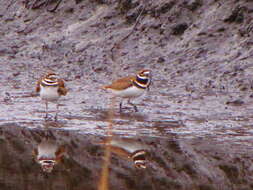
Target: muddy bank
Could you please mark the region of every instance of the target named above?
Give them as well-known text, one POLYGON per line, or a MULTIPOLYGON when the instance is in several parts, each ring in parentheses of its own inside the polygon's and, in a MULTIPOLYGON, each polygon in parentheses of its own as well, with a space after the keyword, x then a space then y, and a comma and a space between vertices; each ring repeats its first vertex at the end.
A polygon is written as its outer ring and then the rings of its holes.
MULTIPOLYGON (((125 76, 143 68, 152 69, 153 80, 150 91, 134 101, 140 110, 137 114, 127 106, 122 114, 116 110, 113 132, 116 136, 122 136, 139 140, 149 147, 148 166, 145 171, 136 170, 131 162, 120 159, 114 155, 111 168, 112 174, 110 181, 112 189, 119 187, 123 189, 236 189, 252 189, 252 148, 253 144, 252 131, 253 113, 252 106, 252 25, 253 3, 245 0, 235 1, 211 1, 207 0, 177 1, 170 0, 146 1, 111 0, 105 1, 62 1, 54 12, 46 11, 55 5, 55 1, 36 7, 31 7, 35 0, 15 1, 8 2, 0 0, 0 103, 1 157, 0 167, 3 172, 0 176, 1 187, 8 189, 21 188, 40 189, 78 189, 88 185, 95 190, 101 167, 103 147, 96 145, 93 141, 100 140, 106 135, 109 95, 100 88, 117 77, 125 76), (44 123, 45 107, 34 92, 36 80, 48 69, 56 71, 66 82, 69 94, 60 101, 59 122, 44 123), (67 146, 66 166, 58 164, 51 175, 45 174, 31 156, 31 150, 43 139, 45 127, 50 127, 55 140, 67 146), (112 49, 119 40, 123 42, 113 52, 116 59, 112 60, 112 49), (133 31, 137 17, 139 22, 133 31), (122 41, 131 32, 130 36, 122 41)), ((56 105, 50 104, 50 114, 53 118, 56 105)))

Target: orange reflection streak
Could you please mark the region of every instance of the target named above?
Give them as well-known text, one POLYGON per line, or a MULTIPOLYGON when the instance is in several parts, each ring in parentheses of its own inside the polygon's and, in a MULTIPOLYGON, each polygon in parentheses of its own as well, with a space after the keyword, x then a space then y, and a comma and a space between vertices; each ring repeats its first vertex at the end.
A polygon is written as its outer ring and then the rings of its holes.
MULTIPOLYGON (((111 147, 109 146, 105 146, 104 162, 102 167, 102 171, 100 180, 98 190, 108 190, 109 188, 108 181, 109 183, 109 170, 111 154, 111 147)), ((112 138, 113 121, 114 115, 115 97, 113 97, 112 99, 111 97, 111 101, 110 108, 108 118, 107 139, 109 143, 110 142, 112 138)))

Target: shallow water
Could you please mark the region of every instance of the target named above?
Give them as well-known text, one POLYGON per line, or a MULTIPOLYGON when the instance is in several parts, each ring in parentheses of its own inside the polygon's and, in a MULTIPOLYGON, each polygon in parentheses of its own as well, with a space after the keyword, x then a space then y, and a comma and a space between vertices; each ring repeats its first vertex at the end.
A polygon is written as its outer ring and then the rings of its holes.
MULTIPOLYGON (((129 157, 121 153, 113 152, 110 167, 110 189, 138 189, 142 188, 151 189, 199 189, 203 188, 216 189, 232 189, 241 180, 245 180, 244 185, 250 185, 251 173, 252 140, 251 117, 245 117, 242 107, 232 111, 214 103, 220 104, 217 97, 204 97, 195 101, 190 98, 183 100, 189 103, 174 103, 179 97, 167 99, 168 97, 151 92, 136 101, 140 111, 135 113, 131 107, 127 107, 122 113, 118 113, 118 103, 115 109, 114 124, 112 129, 113 139, 124 140, 139 144, 146 152, 146 169, 138 169, 129 157), (212 108, 220 107, 217 114, 212 108), (205 107, 199 106, 205 102, 205 107)), ((48 119, 44 119, 45 113, 44 106, 40 101, 39 97, 23 95, 13 93, 10 101, 4 103, 1 109, 6 110, 0 122, 1 146, 1 158, 0 167, 3 172, 1 179, 3 189, 79 189, 89 185, 88 189, 96 189, 102 169, 105 146, 100 143, 105 140, 108 133, 107 129, 108 125, 107 119, 109 110, 105 107, 110 97, 101 90, 90 99, 88 95, 81 97, 82 91, 71 93, 60 101, 61 105, 58 117, 58 121, 54 121, 55 105, 50 104, 50 115, 48 119), (33 154, 33 150, 38 149, 39 143, 49 139, 59 146, 64 146, 65 150, 60 162, 55 165, 50 173, 44 172, 33 154), (101 106, 89 107, 92 103, 101 101, 101 106), (76 98, 72 98, 74 93, 76 98)), ((120 144, 123 149, 129 145, 120 144)))

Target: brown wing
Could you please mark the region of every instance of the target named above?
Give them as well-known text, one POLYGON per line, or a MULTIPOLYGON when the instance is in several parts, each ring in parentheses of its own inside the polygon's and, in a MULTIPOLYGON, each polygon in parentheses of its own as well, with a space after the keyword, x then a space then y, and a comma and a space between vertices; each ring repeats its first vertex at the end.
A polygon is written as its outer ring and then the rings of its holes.
POLYGON ((65 87, 64 81, 62 79, 58 79, 58 82, 59 86, 58 91, 60 95, 64 95, 64 97, 67 93, 68 92, 66 88, 65 87))
POLYGON ((110 148, 111 152, 114 152, 112 153, 116 154, 122 158, 128 160, 130 160, 130 154, 125 150, 124 149, 124 148, 119 147, 111 146, 111 150, 110 148))
POLYGON ((36 86, 36 92, 39 93, 40 91, 40 84, 42 79, 41 79, 37 81, 36 86))
POLYGON ((37 149, 33 149, 32 151, 32 155, 33 159, 37 160, 38 150, 37 149))
POLYGON ((112 82, 112 84, 107 86, 102 87, 105 89, 109 89, 120 90, 130 87, 131 85, 132 87, 133 81, 135 78, 135 76, 127 76, 129 77, 125 77, 112 82))
POLYGON ((105 146, 109 146, 110 147, 110 151, 115 154, 116 154, 121 157, 128 160, 130 159, 130 154, 123 148, 111 145, 110 142, 111 141, 107 139, 96 143, 97 144, 105 146))
POLYGON ((58 162, 61 161, 62 158, 66 151, 65 146, 63 146, 63 145, 59 147, 55 154, 56 158, 57 163, 58 162))

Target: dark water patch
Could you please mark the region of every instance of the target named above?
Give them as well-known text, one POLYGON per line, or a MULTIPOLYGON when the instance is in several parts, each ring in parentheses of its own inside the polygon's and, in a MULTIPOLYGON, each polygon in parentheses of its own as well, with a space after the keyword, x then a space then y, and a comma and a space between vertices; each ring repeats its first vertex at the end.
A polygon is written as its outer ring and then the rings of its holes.
POLYGON ((232 182, 230 183, 241 183, 239 180, 238 182, 239 178, 239 172, 237 167, 232 165, 225 164, 223 165, 219 165, 219 168, 224 171, 224 172, 227 176, 230 181, 232 182))
MULTIPOLYGON (((122 189, 138 189, 142 188, 153 189, 184 189, 191 184, 200 184, 203 178, 207 181, 211 181, 205 185, 219 184, 220 178, 235 180, 239 176, 246 174, 250 172, 248 167, 243 167, 242 162, 248 162, 246 156, 251 157, 253 155, 241 145, 233 146, 234 149, 240 149, 240 154, 230 154, 230 158, 226 156, 227 148, 232 145, 226 142, 222 144, 211 138, 185 139, 181 136, 168 133, 166 138, 143 136, 136 135, 131 137, 126 137, 127 132, 121 136, 114 134, 113 141, 106 141, 104 136, 84 134, 77 130, 73 130, 67 131, 57 127, 51 127, 44 123, 40 123, 40 127, 29 128, 14 124, 9 123, 0 126, 2 143, 0 143, 1 148, 0 167, 7 177, 0 179, 6 184, 14 185, 18 183, 23 187, 27 187, 34 188, 46 179, 47 187, 54 188, 56 184, 62 188, 80 188, 90 184, 91 189, 95 189, 103 160, 103 155, 105 146, 111 146, 112 154, 112 158, 110 175, 114 177, 109 179, 113 190, 116 186, 122 189), (63 157, 54 167, 53 171, 46 175, 49 177, 42 179, 39 175, 44 175, 39 163, 35 160, 37 156, 33 154, 33 150, 38 149, 44 141, 49 142, 51 147, 64 147, 65 152, 63 157), (142 149, 146 151, 146 169, 140 169, 136 168, 130 152, 142 149), (207 172, 217 172, 218 177, 207 172), (239 171, 237 168, 238 164, 242 167, 239 171), (222 169, 223 173, 219 173, 222 169), (217 153, 216 157, 213 156, 217 153)), ((243 182, 239 182, 235 185, 247 184, 250 179, 246 177, 243 182)), ((230 187, 224 180, 223 188, 230 187)), ((215 189, 219 188, 214 185, 215 189)), ((202 189, 208 188, 203 186, 202 189)))
POLYGON ((168 189, 179 189, 177 190, 183 189, 183 188, 179 181, 171 179, 167 180, 169 179, 164 178, 160 178, 156 179, 156 177, 154 180, 157 185, 158 183, 160 188, 165 190, 168 189))
POLYGON ((199 190, 215 190, 215 187, 214 189, 213 185, 202 184, 198 186, 199 190))
POLYGON ((168 140, 167 146, 168 148, 169 149, 177 153, 182 154, 183 153, 181 148, 180 145, 177 140, 168 140))

